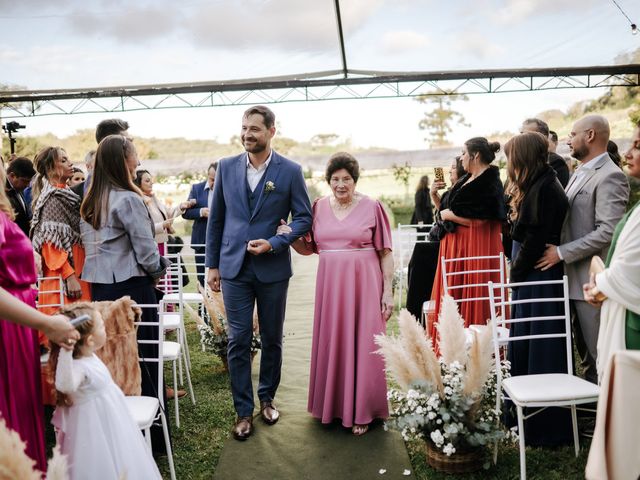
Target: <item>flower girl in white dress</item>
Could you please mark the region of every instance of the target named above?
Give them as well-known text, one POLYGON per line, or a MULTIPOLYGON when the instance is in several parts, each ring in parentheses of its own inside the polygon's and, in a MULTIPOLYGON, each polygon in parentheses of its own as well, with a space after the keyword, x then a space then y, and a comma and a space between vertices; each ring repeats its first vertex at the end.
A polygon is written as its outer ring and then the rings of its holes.
POLYGON ((106 366, 94 353, 106 343, 104 322, 100 314, 87 303, 76 303, 63 308, 60 312, 73 319, 87 313, 92 319, 77 327, 81 337, 73 351, 54 349, 51 355, 57 355, 57 362, 55 384, 58 391, 58 406, 51 421, 57 430, 57 441, 69 462, 71 480, 99 479, 112 480, 126 479, 131 480, 161 479, 158 469, 142 434, 127 408, 124 395, 114 382, 106 366))

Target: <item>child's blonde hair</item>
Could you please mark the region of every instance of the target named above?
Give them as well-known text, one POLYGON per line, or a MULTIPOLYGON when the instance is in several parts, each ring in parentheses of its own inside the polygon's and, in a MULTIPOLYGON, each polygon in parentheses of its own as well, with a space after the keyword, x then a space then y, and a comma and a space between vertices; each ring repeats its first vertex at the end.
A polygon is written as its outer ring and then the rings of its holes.
MULTIPOLYGON (((73 319, 85 314, 89 315, 92 319, 76 327, 76 329, 80 334, 80 339, 75 343, 73 353, 73 358, 78 358, 80 351, 86 344, 87 339, 94 329, 97 311, 89 302, 78 302, 63 306, 58 312, 72 319, 73 319)), ((60 348, 58 345, 51 343, 51 348, 48 362, 49 370, 55 385, 55 378, 60 348)), ((69 405, 68 396, 61 392, 56 390, 57 398, 56 404, 61 405, 69 405)))

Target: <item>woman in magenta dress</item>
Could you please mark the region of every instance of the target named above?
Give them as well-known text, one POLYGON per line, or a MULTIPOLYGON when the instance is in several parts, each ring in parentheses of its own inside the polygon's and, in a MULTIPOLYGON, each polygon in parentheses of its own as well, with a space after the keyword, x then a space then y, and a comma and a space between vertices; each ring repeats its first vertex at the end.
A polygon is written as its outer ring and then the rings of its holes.
MULTIPOLYGON (((38 339, 38 331, 0 318, 0 417, 4 418, 9 428, 18 432, 21 438, 26 444, 26 452, 36 463, 37 468, 44 472, 45 468, 44 412, 41 400, 40 371, 40 361, 38 339)), ((16 298, 34 308, 37 292, 32 287, 38 278, 31 243, 19 227, 12 220, 13 212, 3 190, 0 193, 0 286, 16 298)), ((4 185, 4 172, 0 167, 0 183, 4 185)))
POLYGON ((388 417, 387 390, 383 358, 375 353, 374 335, 386 333, 386 322, 394 309, 391 287, 393 272, 393 259, 391 253, 391 232, 387 217, 380 203, 355 191, 359 173, 358 162, 348 153, 336 153, 330 159, 325 173, 333 194, 318 200, 314 203, 312 235, 294 242, 294 248, 301 254, 317 253, 320 257, 317 275, 308 407, 309 412, 324 423, 330 423, 337 418, 356 435, 364 435, 373 419, 388 417))

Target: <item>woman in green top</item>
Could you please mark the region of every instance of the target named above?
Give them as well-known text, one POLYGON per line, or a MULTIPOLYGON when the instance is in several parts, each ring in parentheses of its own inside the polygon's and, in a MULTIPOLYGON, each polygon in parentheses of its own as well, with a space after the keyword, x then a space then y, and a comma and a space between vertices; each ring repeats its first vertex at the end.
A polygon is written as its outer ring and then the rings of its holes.
MULTIPOLYGON (((618 224, 614 232, 604 271, 592 276, 590 282, 583 287, 585 300, 595 306, 602 305, 598 343, 597 367, 599 379, 603 377, 609 358, 618 350, 631 349, 640 350, 640 209, 637 202, 627 213, 618 224)), ((631 146, 624 156, 625 163, 630 176, 640 179, 640 123, 636 126, 631 146)))

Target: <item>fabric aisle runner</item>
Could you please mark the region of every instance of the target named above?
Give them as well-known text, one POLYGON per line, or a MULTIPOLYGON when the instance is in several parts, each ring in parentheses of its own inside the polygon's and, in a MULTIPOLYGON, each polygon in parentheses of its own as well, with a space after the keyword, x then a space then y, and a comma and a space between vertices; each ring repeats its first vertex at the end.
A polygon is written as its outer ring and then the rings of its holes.
MULTIPOLYGON (((262 422, 258 414, 259 403, 257 397, 254 421, 254 433, 246 442, 238 442, 231 437, 226 441, 214 476, 215 480, 260 479, 293 480, 340 479, 367 480, 374 478, 387 479, 415 479, 403 441, 397 432, 385 432, 381 423, 376 423, 365 436, 357 437, 352 435, 350 429, 343 428, 339 422, 329 425, 323 425, 308 414, 306 409, 310 359, 317 256, 304 257, 292 252, 294 273, 289 286, 287 312, 284 328, 284 357, 281 382, 275 402, 281 412, 281 418, 276 425, 268 426, 262 422), (403 475, 404 469, 411 470, 411 476, 403 475), (384 474, 379 473, 381 469, 387 470, 384 474)), ((253 362, 254 395, 257 384, 259 356, 253 362)))

